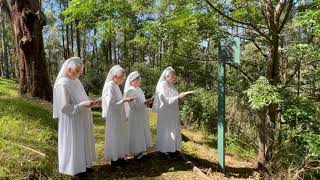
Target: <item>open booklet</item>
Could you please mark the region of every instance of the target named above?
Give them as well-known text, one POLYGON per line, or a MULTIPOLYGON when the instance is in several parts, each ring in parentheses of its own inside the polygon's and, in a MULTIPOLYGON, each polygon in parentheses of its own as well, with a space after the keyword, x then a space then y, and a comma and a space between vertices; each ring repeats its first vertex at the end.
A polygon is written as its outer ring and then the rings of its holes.
MULTIPOLYGON (((187 96, 195 93, 195 91, 193 90, 191 91, 182 92, 185 93, 183 94, 187 96)), ((154 99, 156 95, 154 95, 149 99, 154 99)))
MULTIPOLYGON (((94 101, 94 102, 98 102, 102 100, 102 99, 106 97, 107 96, 103 96, 95 100, 94 101)), ((132 97, 130 98, 135 99, 137 97, 132 97)))
POLYGON ((194 94, 194 92, 196 91, 187 91, 183 93, 186 95, 194 94))
POLYGON ((106 97, 107 96, 103 96, 95 100, 94 101, 94 102, 98 102, 102 100, 102 99, 106 97))

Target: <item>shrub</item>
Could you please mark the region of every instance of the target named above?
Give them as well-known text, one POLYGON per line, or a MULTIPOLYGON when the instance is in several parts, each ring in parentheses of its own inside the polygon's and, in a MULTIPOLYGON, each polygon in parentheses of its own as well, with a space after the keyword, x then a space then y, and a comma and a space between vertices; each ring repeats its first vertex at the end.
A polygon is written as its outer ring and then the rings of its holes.
POLYGON ((200 88, 195 91, 195 94, 190 96, 184 101, 182 111, 182 119, 185 123, 189 125, 193 125, 197 128, 201 128, 206 130, 211 131, 216 128, 217 124, 217 105, 216 94, 213 93, 202 88, 200 88))
MULTIPOLYGON (((279 133, 279 141, 274 154, 274 163, 279 170, 285 171, 290 168, 295 175, 295 176, 299 176, 305 179, 315 179, 319 178, 319 170, 315 166, 319 166, 320 154, 320 105, 304 96, 295 96, 291 94, 286 99, 281 109, 281 113, 282 117, 281 126, 278 131, 279 133)), ((290 173, 286 176, 292 176, 290 173)))

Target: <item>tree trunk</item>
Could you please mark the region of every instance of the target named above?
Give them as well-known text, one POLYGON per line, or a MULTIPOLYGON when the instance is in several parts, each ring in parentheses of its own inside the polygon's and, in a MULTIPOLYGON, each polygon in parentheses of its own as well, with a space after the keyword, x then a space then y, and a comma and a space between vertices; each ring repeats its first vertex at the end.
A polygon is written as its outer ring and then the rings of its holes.
POLYGON ((144 56, 145 58, 145 54, 143 49, 140 50, 141 56, 141 62, 144 63, 145 61, 144 56))
POLYGON ((266 156, 267 142, 268 136, 266 128, 267 126, 267 114, 266 109, 263 109, 259 111, 258 114, 260 120, 258 123, 258 135, 259 145, 258 162, 258 169, 260 169, 260 170, 265 168, 266 156))
POLYGON ((52 100, 52 88, 49 81, 44 49, 42 30, 45 23, 45 17, 44 13, 40 10, 39 1, 37 0, 11 1, 7 0, 7 3, 12 26, 13 28, 15 41, 19 63, 20 89, 20 95, 29 95, 50 101, 52 100))
POLYGON ((152 59, 151 63, 152 61, 152 68, 156 67, 155 66, 155 61, 156 57, 155 54, 152 54, 152 57, 151 55, 149 56, 153 58, 150 59, 152 59))
POLYGON ((120 52, 119 54, 120 49, 120 45, 118 46, 116 46, 116 58, 117 64, 120 64, 120 52))
POLYGON ((74 56, 74 31, 73 22, 71 22, 70 25, 70 35, 71 45, 71 49, 70 56, 74 56))
POLYGON ((82 53, 83 51, 83 56, 82 56, 84 60, 83 59, 84 67, 84 75, 86 73, 87 69, 87 63, 88 65, 87 60, 87 54, 86 47, 87 49, 86 41, 87 39, 86 32, 82 33, 84 34, 83 37, 84 37, 83 40, 82 47, 83 45, 82 49, 83 47, 82 53))
MULTIPOLYGON (((65 34, 64 30, 65 32, 64 28, 64 24, 62 22, 61 24, 61 35, 62 41, 63 51, 63 55, 64 59, 67 59, 67 54, 66 49, 65 45, 66 47, 65 41, 65 37, 63 36, 65 36, 64 32, 65 34)), ((65 8, 61 6, 63 5, 61 0, 59 4, 61 11, 65 10, 65 8)), ((64 22, 64 18, 62 15, 61 21, 64 22)))
MULTIPOLYGON (((67 55, 66 46, 65 48, 66 45, 65 39, 64 35, 65 37, 64 30, 65 32, 63 22, 61 25, 61 33, 62 41, 63 51, 63 55, 64 59, 67 59, 67 55)), ((64 21, 63 19, 62 21, 64 21)))
POLYGON ((69 25, 66 25, 66 51, 65 49, 66 53, 66 57, 68 57, 66 59, 70 58, 70 49, 69 45, 70 47, 69 42, 69 25))
MULTIPOLYGON (((266 116, 263 121, 261 118, 260 118, 265 127, 266 134, 260 134, 260 131, 259 133, 262 137, 259 138, 261 139, 266 138, 265 141, 259 141, 260 143, 259 147, 264 145, 265 149, 259 149, 259 159, 258 164, 264 164, 266 169, 268 163, 270 162, 272 158, 273 146, 275 139, 274 137, 276 124, 277 122, 279 113, 277 104, 272 103, 267 107, 268 111, 267 110, 266 116)), ((272 35, 272 43, 270 48, 271 50, 271 58, 269 62, 270 62, 268 67, 267 76, 268 79, 272 85, 278 85, 280 81, 280 64, 279 49, 278 51, 279 45, 279 38, 277 29, 274 29, 272 35)))
POLYGON ((0 76, 3 76, 2 70, 3 66, 2 59, 0 59, 0 76))
POLYGON ((108 48, 108 42, 104 40, 102 40, 101 44, 102 50, 101 48, 102 52, 104 58, 105 56, 106 64, 105 62, 106 66, 104 67, 108 67, 109 63, 109 59, 108 48))
POLYGON ((301 62, 299 58, 299 63, 298 67, 299 65, 298 74, 298 79, 297 92, 297 96, 300 96, 300 92, 301 82, 301 62))
POLYGON ((96 41, 97 32, 96 28, 94 28, 93 33, 93 50, 92 54, 93 52, 92 59, 92 65, 94 66, 95 63, 98 64, 98 59, 97 61, 98 56, 97 51, 97 39, 96 41))
MULTIPOLYGON (((265 2, 265 6, 266 18, 268 23, 269 29, 269 38, 271 34, 271 38, 269 43, 270 51, 270 59, 268 63, 267 78, 272 85, 276 86, 281 84, 280 71, 280 55, 279 48, 280 40, 279 35, 281 32, 285 23, 287 22, 288 18, 286 18, 290 12, 293 6, 293 0, 285 1, 279 1, 275 7, 272 0, 268 0, 265 2), (280 18, 282 14, 285 14, 283 20, 280 18), (288 4, 286 11, 284 11, 286 4, 288 4)), ((273 152, 273 145, 275 141, 275 129, 279 119, 279 115, 278 104, 272 103, 265 108, 267 108, 265 120, 262 120, 262 123, 265 123, 265 129, 266 133, 265 135, 259 132, 260 139, 266 138, 265 141, 259 141, 259 147, 264 145, 265 149, 259 149, 259 154, 258 165, 261 164, 268 169, 268 165, 272 167, 271 163, 273 152)))
POLYGON ((96 57, 95 52, 95 47, 93 44, 92 54, 91 58, 92 57, 91 61, 90 65, 91 63, 91 67, 95 66, 94 62, 95 64, 95 55, 96 57))
POLYGON ((162 37, 160 41, 159 52, 159 63, 158 61, 159 67, 160 72, 162 70, 161 65, 162 60, 163 46, 163 40, 162 37))
POLYGON ((81 49, 80 38, 80 34, 78 26, 77 28, 78 24, 78 22, 76 19, 76 36, 77 50, 77 56, 80 57, 81 57, 81 49))
POLYGON ((123 48, 123 60, 127 63, 129 68, 129 72, 131 72, 131 61, 129 57, 128 56, 127 40, 127 38, 125 34, 125 33, 124 31, 124 35, 123 48))
POLYGON ((15 57, 14 54, 13 56, 14 52, 10 53, 12 52, 9 50, 9 54, 8 56, 10 60, 10 65, 11 65, 10 67, 11 77, 15 79, 15 77, 16 79, 18 75, 17 70, 17 61, 15 61, 15 57))
POLYGON ((110 40, 108 40, 108 59, 109 57, 108 62, 111 64, 113 64, 112 57, 112 41, 110 40))
POLYGON ((116 55, 117 57, 116 50, 116 41, 115 38, 112 42, 112 60, 113 64, 118 64, 117 59, 116 55))
POLYGON ((4 77, 7 78, 11 77, 10 76, 8 60, 8 43, 6 41, 7 36, 6 31, 4 19, 3 17, 1 20, 2 37, 2 53, 3 57, 2 55, 3 65, 3 72, 2 72, 4 77))

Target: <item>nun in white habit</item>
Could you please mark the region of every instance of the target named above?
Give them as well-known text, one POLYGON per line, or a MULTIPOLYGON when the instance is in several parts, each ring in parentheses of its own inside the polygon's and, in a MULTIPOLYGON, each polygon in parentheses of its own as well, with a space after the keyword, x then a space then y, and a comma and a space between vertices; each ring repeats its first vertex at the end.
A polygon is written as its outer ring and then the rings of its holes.
POLYGON ((126 81, 124 91, 124 96, 136 97, 135 99, 129 103, 125 103, 125 107, 126 113, 128 119, 129 131, 129 149, 131 154, 133 154, 136 159, 140 159, 145 151, 146 151, 148 147, 152 147, 151 133, 150 131, 148 115, 147 110, 147 105, 152 103, 152 99, 146 100, 143 92, 140 87, 141 85, 141 79, 140 75, 137 71, 133 71, 135 72, 130 73, 126 81))
POLYGON ((58 155, 59 173, 70 175, 75 175, 79 173, 86 172, 86 167, 91 166, 92 162, 96 161, 96 155, 94 138, 93 133, 93 121, 90 107, 93 105, 93 101, 90 101, 78 77, 81 75, 83 68, 83 61, 78 57, 73 57, 65 61, 56 79, 53 92, 53 118, 59 118, 58 131, 58 155))
POLYGON ((105 149, 104 147, 105 155, 105 159, 110 160, 112 165, 119 165, 124 162, 125 156, 129 154, 128 135, 128 129, 127 122, 124 105, 125 102, 129 102, 134 99, 131 97, 123 97, 123 96, 120 90, 119 85, 123 84, 125 77, 125 72, 123 68, 119 65, 115 65, 110 69, 108 74, 103 88, 102 97, 102 117, 106 119, 105 138, 105 149))
POLYGON ((179 110, 179 100, 181 100, 187 95, 183 92, 179 94, 177 90, 174 85, 176 79, 175 70, 171 67, 167 67, 163 72, 160 77, 160 78, 156 87, 156 92, 154 101, 153 106, 153 112, 158 113, 157 120, 157 147, 158 151, 170 156, 176 157, 178 154, 180 149, 181 143, 182 138, 181 137, 180 123, 179 110))

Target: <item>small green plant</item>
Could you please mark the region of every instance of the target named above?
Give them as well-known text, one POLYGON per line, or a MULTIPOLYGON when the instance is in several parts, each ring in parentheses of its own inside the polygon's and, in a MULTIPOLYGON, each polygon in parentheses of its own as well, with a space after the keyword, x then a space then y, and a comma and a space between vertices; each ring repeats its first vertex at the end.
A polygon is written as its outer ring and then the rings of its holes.
POLYGON ((266 77, 261 76, 255 83, 256 84, 251 85, 250 87, 246 92, 247 95, 249 99, 250 107, 253 109, 259 109, 263 107, 267 106, 272 103, 280 104, 282 102, 282 98, 278 89, 278 88, 270 84, 266 77))

